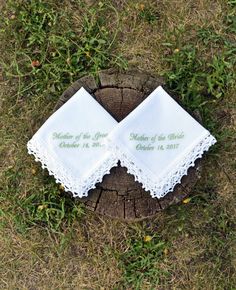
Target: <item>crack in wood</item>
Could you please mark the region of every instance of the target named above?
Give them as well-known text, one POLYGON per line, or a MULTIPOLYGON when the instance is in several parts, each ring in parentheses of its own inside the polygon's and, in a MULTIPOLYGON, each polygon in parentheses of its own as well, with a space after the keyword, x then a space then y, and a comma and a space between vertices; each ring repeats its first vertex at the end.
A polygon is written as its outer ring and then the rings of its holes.
POLYGON ((124 215, 123 216, 125 220, 126 214, 126 204, 125 199, 123 203, 124 215))
POLYGON ((95 212, 97 210, 97 206, 98 206, 102 193, 103 190, 101 189, 97 200, 95 205, 94 210, 95 212))
POLYGON ((117 85, 108 85, 106 86, 102 86, 93 90, 92 93, 93 94, 94 94, 98 91, 108 88, 115 89, 127 89, 135 91, 140 91, 136 89, 131 87, 121 87, 117 85))
POLYGON ((123 87, 121 90, 120 88, 121 98, 120 106, 119 110, 119 114, 121 114, 123 102, 124 100, 123 91, 123 87))

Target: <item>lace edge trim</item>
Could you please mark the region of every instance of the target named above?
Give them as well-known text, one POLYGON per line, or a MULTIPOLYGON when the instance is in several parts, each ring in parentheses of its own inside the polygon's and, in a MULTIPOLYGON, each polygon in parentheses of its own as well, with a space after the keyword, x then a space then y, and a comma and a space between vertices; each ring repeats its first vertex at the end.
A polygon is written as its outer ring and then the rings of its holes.
POLYGON ((157 181, 152 179, 140 168, 136 165, 134 160, 132 156, 123 151, 120 147, 113 143, 111 139, 108 139, 107 144, 110 151, 114 153, 116 157, 120 160, 122 166, 127 167, 127 172, 133 175, 136 181, 141 182, 142 186, 146 191, 150 191, 151 196, 154 198, 162 198, 168 193, 173 191, 175 186, 179 183, 181 183, 182 176, 186 175, 189 168, 194 166, 197 159, 202 157, 205 151, 208 151, 210 147, 216 143, 216 139, 209 133, 201 139, 192 149, 188 151, 185 155, 175 166, 170 172, 161 179, 157 181))
POLYGON ((84 178, 80 178, 72 176, 70 172, 53 159, 50 155, 40 144, 36 139, 31 139, 27 144, 27 149, 29 154, 33 155, 36 161, 41 163, 41 167, 48 170, 49 175, 53 175, 56 183, 62 184, 65 190, 72 193, 73 197, 78 197, 82 198, 83 197, 88 196, 88 191, 96 187, 96 183, 102 182, 104 175, 109 174, 112 167, 117 166, 118 160, 113 153, 98 166, 96 168, 93 172, 84 178))

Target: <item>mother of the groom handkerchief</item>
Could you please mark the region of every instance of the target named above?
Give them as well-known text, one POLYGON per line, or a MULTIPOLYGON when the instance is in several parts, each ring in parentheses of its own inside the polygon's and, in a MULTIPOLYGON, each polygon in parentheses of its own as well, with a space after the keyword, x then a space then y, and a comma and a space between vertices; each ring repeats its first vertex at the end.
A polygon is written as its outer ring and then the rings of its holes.
POLYGON ((136 180, 142 183, 144 189, 151 192, 152 197, 161 198, 169 192, 173 190, 175 185, 181 182, 181 178, 186 175, 189 167, 193 166, 196 159, 201 157, 204 151, 208 150, 210 146, 216 142, 215 138, 193 118, 175 101, 166 93, 162 87, 158 87, 155 91, 150 94, 143 102, 122 121, 116 127, 108 136, 107 141, 109 149, 116 154, 117 158, 121 161, 121 165, 127 167, 129 173, 133 174, 136 180))
POLYGON ((103 176, 109 172, 111 168, 117 164, 117 160, 112 153, 107 151, 106 147, 102 144, 108 133, 118 124, 111 116, 85 89, 82 88, 71 98, 45 122, 28 143, 27 146, 29 153, 34 155, 37 161, 41 162, 43 168, 47 168, 50 175, 54 175, 56 182, 62 183, 66 191, 72 192, 74 196, 82 197, 87 195, 88 190, 95 187, 95 184, 102 181, 103 176))

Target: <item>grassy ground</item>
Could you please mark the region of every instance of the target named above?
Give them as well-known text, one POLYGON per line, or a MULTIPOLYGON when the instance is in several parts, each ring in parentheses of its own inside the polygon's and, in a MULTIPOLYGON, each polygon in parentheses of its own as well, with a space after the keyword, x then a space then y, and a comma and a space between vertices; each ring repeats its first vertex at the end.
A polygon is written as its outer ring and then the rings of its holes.
POLYGON ((0 289, 209 289, 236 290, 236 249, 235 144, 235 100, 236 0, 224 0, 209 1, 205 0, 139 1, 68 1, 20 1, 0 1, 1 12, 0 31, 1 36, 0 91, 0 164, 1 168, 0 175, 0 289), (25 144, 50 113, 59 96, 72 81, 87 73, 96 74, 99 69, 116 66, 122 69, 133 67, 147 70, 157 75, 163 75, 169 88, 181 97, 184 104, 192 110, 199 109, 205 125, 219 140, 204 159, 204 173, 187 202, 172 207, 158 215, 154 220, 132 224, 126 224, 91 214, 65 195, 60 187, 27 155, 25 144))

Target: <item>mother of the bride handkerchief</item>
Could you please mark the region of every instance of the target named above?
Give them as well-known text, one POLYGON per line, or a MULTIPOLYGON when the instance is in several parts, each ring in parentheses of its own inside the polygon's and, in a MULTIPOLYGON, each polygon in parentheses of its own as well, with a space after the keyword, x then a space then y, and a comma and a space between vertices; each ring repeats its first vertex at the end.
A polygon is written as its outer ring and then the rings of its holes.
POLYGON ((37 161, 41 162, 43 168, 47 168, 50 175, 54 175, 56 182, 62 183, 66 191, 72 192, 74 196, 81 197, 87 195, 88 190, 95 187, 95 184, 102 181, 103 176, 109 172, 111 168, 117 164, 117 160, 112 153, 107 151, 103 143, 104 140, 110 131, 115 127, 117 123, 111 116, 85 89, 82 88, 48 119, 27 144, 28 152, 34 155, 37 161))
POLYGON ((215 138, 193 118, 175 101, 166 93, 162 87, 158 87, 155 91, 150 94, 143 102, 122 121, 116 127, 108 136, 108 146, 111 152, 115 152, 116 156, 121 161, 121 165, 127 167, 129 173, 133 174, 136 180, 143 184, 143 188, 151 193, 152 197, 161 198, 169 192, 173 190, 175 185, 180 182, 183 175, 186 175, 189 167, 193 166, 196 159, 201 157, 204 151, 208 150, 210 146, 216 142, 215 138))

